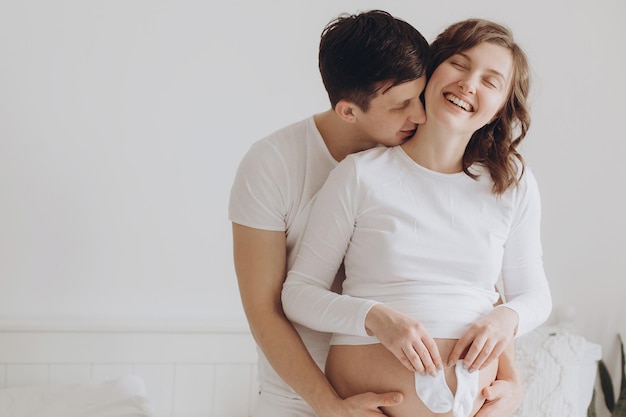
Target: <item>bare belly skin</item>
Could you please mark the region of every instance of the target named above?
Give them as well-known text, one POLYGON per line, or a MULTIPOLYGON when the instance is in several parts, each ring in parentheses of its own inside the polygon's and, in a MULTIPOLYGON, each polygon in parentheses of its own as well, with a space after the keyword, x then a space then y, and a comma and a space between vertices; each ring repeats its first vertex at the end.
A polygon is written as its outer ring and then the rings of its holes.
MULTIPOLYGON (((414 373, 407 370, 394 355, 381 344, 372 344, 368 345, 333 345, 330 350, 326 366, 326 375, 341 397, 346 397, 365 392, 383 393, 393 391, 403 392, 404 400, 400 405, 384 408, 383 412, 390 417, 453 417, 452 412, 444 413, 434 413, 423 404, 415 390, 414 373)), ((482 393, 482 388, 488 386, 495 380, 497 369, 497 361, 494 362, 479 372, 480 390, 475 402, 471 417, 479 410, 485 399, 482 393)), ((456 339, 435 339, 442 359, 445 363, 456 342, 456 339)), ((456 378, 454 367, 445 366, 444 370, 447 383, 453 393, 456 393, 456 378)))

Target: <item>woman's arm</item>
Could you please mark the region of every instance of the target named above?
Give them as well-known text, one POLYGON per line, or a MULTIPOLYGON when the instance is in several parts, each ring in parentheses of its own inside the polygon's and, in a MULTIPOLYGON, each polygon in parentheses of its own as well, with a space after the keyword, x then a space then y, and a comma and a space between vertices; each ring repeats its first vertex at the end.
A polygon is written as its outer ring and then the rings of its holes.
POLYGON ((459 340, 449 358, 449 362, 456 361, 467 350, 463 364, 472 370, 481 369, 499 356, 510 343, 513 338, 531 331, 545 321, 549 316, 552 306, 550 290, 543 266, 543 255, 540 235, 541 205, 538 187, 531 170, 527 168, 516 193, 515 210, 510 232, 504 247, 502 270, 503 291, 505 302, 490 313, 472 325, 469 329, 459 340))
POLYGON ((517 205, 510 234, 505 245, 502 270, 502 277, 504 300, 501 308, 508 308, 518 313, 519 321, 515 336, 523 335, 534 329, 547 319, 552 309, 552 301, 549 285, 543 265, 543 253, 541 241, 541 203, 539 190, 535 178, 530 169, 526 168, 517 196, 517 205))
POLYGON ((348 249, 359 213, 358 202, 362 192, 353 159, 348 157, 335 168, 318 194, 293 268, 289 272, 282 293, 283 306, 289 319, 316 330, 362 336, 375 335, 383 345, 393 353, 407 369, 423 373, 427 372, 433 374, 442 362, 435 342, 419 322, 382 304, 369 300, 333 293, 330 289, 337 271, 348 249))
POLYGON ((293 266, 289 272, 282 291, 283 307, 288 318, 293 321, 319 331, 343 333, 367 337, 365 318, 370 308, 378 303, 372 301, 335 293, 330 290, 338 270, 342 263, 354 230, 357 209, 354 196, 359 190, 353 159, 348 156, 331 173, 317 195, 293 266))

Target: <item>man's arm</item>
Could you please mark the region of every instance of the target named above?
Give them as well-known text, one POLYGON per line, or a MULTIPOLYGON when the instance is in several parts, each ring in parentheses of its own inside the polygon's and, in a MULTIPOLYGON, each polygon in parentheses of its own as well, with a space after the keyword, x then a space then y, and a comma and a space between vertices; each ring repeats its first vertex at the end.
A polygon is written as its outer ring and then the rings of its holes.
MULTIPOLYGON (((511 341, 507 346, 499 358, 496 380, 489 386, 484 388, 482 393, 486 397, 486 401, 478 412, 475 417, 510 417, 522 404, 524 397, 524 388, 523 383, 517 369, 514 341, 511 341)), ((502 296, 500 296, 494 307, 503 304, 502 296)), ((494 291, 499 292, 496 286, 494 291)))
POLYGON ((498 370, 496 380, 489 386, 483 389, 483 394, 486 398, 486 401, 475 417, 511 417, 521 405, 524 398, 524 388, 521 378, 518 373, 515 355, 515 349, 514 342, 511 342, 499 358, 498 370))
POLYGON ((281 293, 286 274, 286 240, 285 233, 255 229, 233 223, 234 262, 243 306, 253 337, 274 369, 314 410, 321 417, 348 416, 381 416, 379 406, 392 406, 399 403, 402 398, 400 393, 375 394, 369 393, 342 400, 333 389, 323 373, 313 360, 298 334, 284 315, 281 302, 281 293))

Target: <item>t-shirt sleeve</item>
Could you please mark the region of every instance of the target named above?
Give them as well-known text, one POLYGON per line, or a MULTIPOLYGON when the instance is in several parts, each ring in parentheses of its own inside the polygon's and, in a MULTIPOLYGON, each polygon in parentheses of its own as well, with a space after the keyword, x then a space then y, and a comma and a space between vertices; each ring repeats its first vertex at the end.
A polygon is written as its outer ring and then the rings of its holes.
POLYGON ((346 252, 353 232, 357 210, 358 183, 352 158, 348 157, 333 170, 317 195, 301 245, 294 264, 283 287, 282 298, 284 311, 290 320, 315 330, 361 336, 367 336, 365 325, 365 318, 370 309, 377 302, 334 293, 330 289, 346 252))
POLYGON ((532 330, 544 322, 548 317, 552 308, 552 302, 550 290, 543 264, 543 254, 540 236, 541 204, 539 191, 535 178, 530 169, 526 168, 519 187, 511 231, 504 248, 504 254, 502 275, 503 289, 505 300, 504 306, 516 311, 519 317, 519 323, 516 336, 520 336, 532 330))
POLYGON ((229 205, 229 218, 232 222, 254 228, 275 231, 285 231, 286 202, 289 198, 289 187, 287 170, 284 159, 271 144, 265 141, 261 141, 252 145, 240 163, 231 189, 229 205))

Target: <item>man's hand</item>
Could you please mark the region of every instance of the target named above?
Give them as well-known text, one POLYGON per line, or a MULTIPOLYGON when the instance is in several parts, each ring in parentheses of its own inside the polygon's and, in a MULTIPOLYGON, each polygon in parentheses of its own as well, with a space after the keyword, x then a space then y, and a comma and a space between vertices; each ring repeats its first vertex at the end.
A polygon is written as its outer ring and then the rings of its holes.
POLYGON ((385 415, 378 407, 391 407, 400 404, 403 399, 403 395, 398 392, 391 392, 382 394, 378 394, 369 392, 352 396, 340 401, 336 403, 330 409, 320 412, 318 417, 380 417, 385 415))
POLYGON ((511 417, 516 410, 521 406, 524 396, 524 391, 523 384, 517 379, 510 380, 504 379, 497 379, 489 386, 484 388, 482 392, 486 398, 486 402, 474 417, 511 417))

